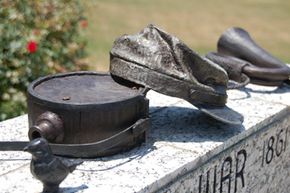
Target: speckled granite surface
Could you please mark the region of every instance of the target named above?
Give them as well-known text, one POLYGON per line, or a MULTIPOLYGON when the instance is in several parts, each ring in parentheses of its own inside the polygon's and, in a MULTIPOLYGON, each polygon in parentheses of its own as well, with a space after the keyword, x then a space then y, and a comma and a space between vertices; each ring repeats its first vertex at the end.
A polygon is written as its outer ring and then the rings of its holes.
MULTIPOLYGON (((214 120, 196 109, 195 107, 183 100, 166 96, 150 91, 147 96, 150 100, 150 114, 152 122, 152 126, 149 131, 147 143, 128 152, 109 157, 103 158, 86 160, 82 165, 61 184, 62 192, 106 192, 110 193, 157 192, 185 192, 190 189, 181 190, 180 186, 183 176, 207 163, 217 155, 242 141, 255 132, 274 122, 284 121, 286 125, 290 125, 285 119, 289 115, 290 95, 290 86, 279 88, 250 85, 241 90, 232 90, 228 92, 229 97, 228 106, 244 115, 244 123, 240 126, 227 125, 214 120)), ((21 152, 0 152, 0 192, 40 192, 42 188, 41 184, 33 178, 29 171, 30 154, 21 152)), ((27 140, 28 125, 26 115, 0 123, 0 140, 27 140)))

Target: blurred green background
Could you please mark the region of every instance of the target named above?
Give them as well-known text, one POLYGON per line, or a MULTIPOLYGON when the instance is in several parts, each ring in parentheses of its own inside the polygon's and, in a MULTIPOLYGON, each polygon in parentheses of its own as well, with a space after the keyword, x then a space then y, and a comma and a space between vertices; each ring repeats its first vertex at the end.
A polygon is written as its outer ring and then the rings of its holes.
POLYGON ((166 31, 178 37, 194 50, 203 55, 210 51, 216 50, 216 44, 219 37, 223 31, 232 26, 238 26, 247 30, 256 41, 259 44, 275 56, 286 62, 290 62, 290 1, 284 0, 244 0, 240 1, 218 0, 149 0, 88 0, 82 2, 84 5, 85 14, 88 20, 88 25, 87 29, 84 33, 88 41, 87 49, 88 53, 88 61, 92 66, 92 70, 103 71, 107 71, 109 63, 109 52, 114 40, 118 37, 124 34, 136 34, 151 22, 166 31))

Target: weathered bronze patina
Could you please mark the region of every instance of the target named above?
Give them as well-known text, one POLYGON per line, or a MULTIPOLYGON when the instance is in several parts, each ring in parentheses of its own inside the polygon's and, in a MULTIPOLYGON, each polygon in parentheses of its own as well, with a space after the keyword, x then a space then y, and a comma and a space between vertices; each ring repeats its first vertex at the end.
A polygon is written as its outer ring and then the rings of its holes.
POLYGON ((235 89, 243 87, 249 83, 250 82, 250 78, 244 73, 243 72, 243 68, 249 64, 249 62, 239 59, 238 58, 222 54, 220 53, 210 52, 206 55, 206 59, 207 58, 219 65, 224 69, 226 70, 229 77, 228 89, 235 89))
POLYGON ((73 160, 68 159, 54 156, 51 150, 47 141, 43 138, 38 138, 31 141, 23 150, 32 154, 32 159, 30 164, 30 168, 32 175, 43 183, 43 189, 42 193, 59 193, 59 184, 67 177, 69 173, 71 173, 75 170, 77 166, 83 163, 83 161, 79 159, 73 160))
POLYGON ((47 139, 51 143, 51 147, 54 153, 76 157, 92 157, 109 155, 118 152, 131 148, 141 143, 145 140, 145 132, 148 127, 148 101, 145 97, 145 89, 136 85, 133 87, 126 87, 115 82, 109 74, 103 74, 91 72, 75 72, 71 73, 59 74, 38 79, 31 84, 28 89, 28 100, 29 136, 30 140, 40 137, 47 139))
POLYGON ((215 62, 224 66, 228 66, 225 68, 233 68, 241 71, 249 77, 252 83, 264 85, 275 86, 279 86, 285 81, 289 80, 290 76, 290 68, 284 63, 272 55, 256 43, 249 34, 248 32, 241 28, 233 27, 226 30, 221 36, 218 41, 217 47, 219 56, 212 55, 208 57, 215 62), (233 57, 240 59, 238 60, 234 60, 230 57, 224 57, 226 55, 233 57), (223 57, 225 58, 221 61, 218 57, 223 57))
POLYGON ((110 63, 110 71, 113 76, 122 78, 144 86, 164 94, 185 99, 186 100, 197 107, 204 112, 217 119, 224 122, 234 124, 241 124, 243 119, 241 115, 225 106, 227 98, 226 89, 227 91, 228 78, 227 74, 221 67, 209 60, 200 56, 184 44, 182 41, 153 25, 149 25, 136 35, 126 35, 122 36, 116 40, 110 53, 111 58, 110 63))

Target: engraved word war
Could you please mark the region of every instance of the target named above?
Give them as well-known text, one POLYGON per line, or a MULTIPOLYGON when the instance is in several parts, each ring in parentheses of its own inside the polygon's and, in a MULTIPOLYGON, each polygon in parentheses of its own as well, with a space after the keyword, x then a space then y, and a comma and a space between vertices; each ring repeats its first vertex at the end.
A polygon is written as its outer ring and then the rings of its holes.
POLYGON ((198 185, 198 193, 234 193, 241 192, 241 189, 245 187, 247 182, 246 176, 253 170, 246 167, 258 163, 262 163, 256 167, 265 167, 275 161, 275 162, 279 160, 287 149, 287 145, 288 141, 287 137, 289 128, 281 128, 271 133, 267 134, 251 140, 249 144, 252 145, 247 146, 247 150, 243 148, 231 153, 227 156, 222 159, 217 163, 212 165, 208 169, 197 176, 198 185), (251 142, 259 140, 257 144, 251 142), (254 155, 254 159, 249 159, 249 155, 253 158, 254 155), (253 151, 254 148, 257 151, 253 151))
POLYGON ((247 153, 245 149, 242 149, 236 153, 235 158, 234 158, 230 156, 226 157, 221 164, 215 166, 207 171, 205 175, 203 174, 202 173, 199 177, 199 193, 222 193, 225 191, 229 193, 230 193, 232 185, 233 187, 234 185, 234 192, 238 192, 237 191, 239 187, 244 187, 245 185, 245 175, 244 177, 246 163, 247 159, 247 153))

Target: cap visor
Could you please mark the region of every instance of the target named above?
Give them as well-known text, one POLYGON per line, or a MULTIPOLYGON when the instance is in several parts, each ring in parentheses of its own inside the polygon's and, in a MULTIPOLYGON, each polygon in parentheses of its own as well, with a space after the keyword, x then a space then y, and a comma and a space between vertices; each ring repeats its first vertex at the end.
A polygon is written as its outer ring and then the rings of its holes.
POLYGON ((213 118, 224 123, 236 125, 240 125, 242 124, 244 119, 242 115, 241 114, 226 106, 222 107, 218 107, 206 105, 194 105, 200 110, 213 118))

